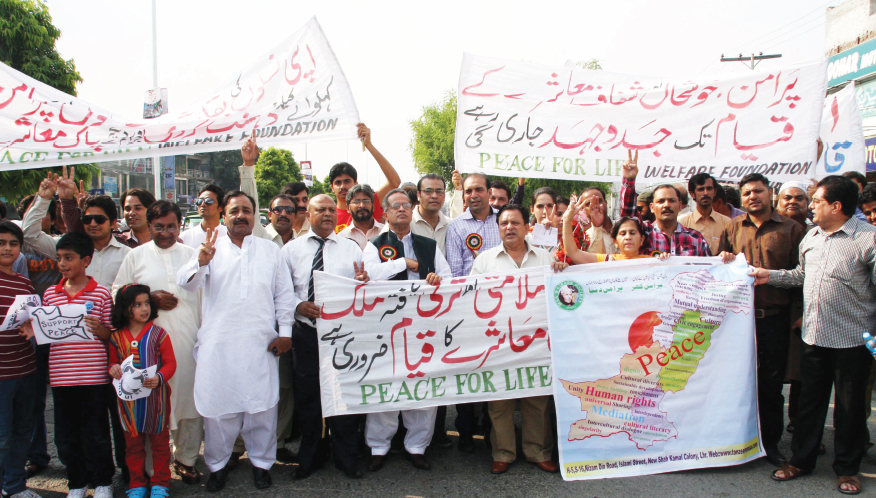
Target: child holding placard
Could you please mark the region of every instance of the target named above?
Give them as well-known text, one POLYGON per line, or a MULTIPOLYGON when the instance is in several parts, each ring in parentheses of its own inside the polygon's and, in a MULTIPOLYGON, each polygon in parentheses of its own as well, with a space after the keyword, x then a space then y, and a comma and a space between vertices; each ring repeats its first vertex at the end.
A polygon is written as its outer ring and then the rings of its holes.
POLYGON ((49 358, 49 378, 53 396, 55 421, 55 442, 60 459, 66 466, 68 482, 68 498, 85 498, 89 485, 95 488, 94 498, 112 498, 112 479, 115 472, 110 434, 107 387, 110 381, 107 371, 106 341, 112 333, 111 324, 112 301, 110 291, 85 273, 95 252, 93 240, 83 232, 73 232, 63 235, 56 245, 59 269, 63 277, 60 283, 46 289, 43 299, 43 306, 83 305, 88 313, 83 319, 85 327, 94 337, 93 339, 52 343, 49 358))
POLYGON ((147 486, 151 484, 151 498, 167 497, 170 477, 170 448, 168 419, 171 411, 170 400, 170 388, 166 382, 175 374, 176 362, 170 338, 166 331, 151 322, 158 316, 158 308, 152 306, 149 295, 150 289, 147 285, 131 284, 123 287, 116 293, 112 316, 112 324, 116 330, 110 338, 109 359, 109 373, 113 378, 122 380, 123 372, 120 365, 128 356, 133 356, 132 367, 144 370, 152 366, 157 366, 157 374, 142 381, 142 387, 152 390, 147 396, 129 401, 118 399, 120 420, 125 431, 126 453, 126 462, 130 472, 128 498, 146 498, 147 486), (147 476, 145 468, 146 453, 145 444, 147 437, 150 441, 154 474, 151 479, 147 476))

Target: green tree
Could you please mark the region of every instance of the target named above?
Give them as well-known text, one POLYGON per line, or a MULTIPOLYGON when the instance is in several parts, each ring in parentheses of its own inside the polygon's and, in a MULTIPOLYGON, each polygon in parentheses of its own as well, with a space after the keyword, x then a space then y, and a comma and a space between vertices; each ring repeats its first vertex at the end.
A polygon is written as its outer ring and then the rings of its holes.
POLYGON ((323 181, 319 181, 317 177, 314 174, 314 179, 313 186, 309 188, 309 197, 311 198, 317 195, 322 194, 326 194, 334 198, 334 195, 330 187, 330 178, 327 174, 323 181))
MULTIPOLYGON (((55 48, 55 43, 62 33, 53 24, 46 5, 40 1, 22 0, 0 0, 0 61, 9 66, 39 81, 71 95, 76 96, 76 84, 83 81, 76 69, 73 60, 64 60, 55 48)), ((57 168, 45 168, 0 172, 0 196, 12 200, 36 192, 40 181, 46 177, 47 170, 58 172, 57 168)), ((76 178, 84 180, 87 185, 97 168, 79 164, 76 168, 76 178)))
MULTIPOLYGON (((455 168, 454 155, 454 141, 457 111, 457 98, 455 92, 449 90, 442 100, 424 107, 419 118, 410 122, 413 136, 409 146, 413 158, 414 166, 421 175, 435 173, 444 177, 447 182, 448 188, 452 190, 451 177, 455 168)), ((569 197, 574 193, 579 194, 585 188, 593 186, 598 187, 608 196, 611 189, 611 183, 582 181, 556 180, 537 178, 526 178, 524 204, 528 206, 533 192, 540 187, 548 186, 554 189, 560 196, 569 197)), ((508 184, 513 194, 518 183, 512 177, 490 176, 491 181, 500 180, 508 184)), ((588 62, 595 69, 601 69, 595 59, 588 62)))
MULTIPOLYGON (((234 150, 213 152, 201 154, 207 157, 207 163, 210 164, 213 170, 213 183, 228 191, 238 189, 240 184, 240 176, 237 168, 243 163, 239 149, 234 150)), ((182 163, 178 162, 177 164, 185 164, 185 156, 177 156, 182 158, 182 163)))
POLYGON ((282 187, 288 183, 298 181, 302 181, 303 177, 300 172, 299 166, 293 157, 291 151, 271 147, 260 152, 255 168, 255 177, 258 190, 260 207, 268 207, 270 200, 281 192, 282 187))

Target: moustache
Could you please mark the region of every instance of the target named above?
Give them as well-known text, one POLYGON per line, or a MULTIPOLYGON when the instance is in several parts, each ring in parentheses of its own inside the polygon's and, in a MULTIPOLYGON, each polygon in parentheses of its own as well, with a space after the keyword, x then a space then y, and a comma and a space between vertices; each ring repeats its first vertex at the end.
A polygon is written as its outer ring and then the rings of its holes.
POLYGON ((288 222, 290 221, 289 218, 288 218, 284 216, 279 216, 281 217, 278 217, 277 221, 284 221, 288 222))
POLYGON ((666 209, 661 210, 661 214, 672 214, 675 212, 671 209, 668 208, 666 209))
POLYGON ((243 224, 247 224, 248 226, 248 221, 243 219, 238 219, 232 224, 234 225, 243 224))
POLYGON ((298 207, 297 210, 297 212, 306 212, 307 210, 307 208, 305 207, 298 207))

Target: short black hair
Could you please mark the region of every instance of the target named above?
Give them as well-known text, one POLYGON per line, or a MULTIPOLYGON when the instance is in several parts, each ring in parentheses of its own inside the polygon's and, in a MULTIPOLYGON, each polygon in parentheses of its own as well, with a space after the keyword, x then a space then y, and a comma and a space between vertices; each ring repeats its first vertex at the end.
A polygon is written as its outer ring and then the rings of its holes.
POLYGON ((0 203, 0 220, 5 219, 7 215, 7 208, 5 203, 1 202, 0 203))
POLYGON ((10 233, 14 235, 20 244, 18 245, 23 245, 23 232, 19 226, 12 222, 7 220, 2 220, 4 221, 0 221, 0 233, 10 233))
POLYGON ((636 217, 624 216, 619 219, 612 227, 611 235, 612 239, 617 239, 619 231, 621 227, 625 222, 630 221, 634 222, 639 232, 644 239, 645 234, 643 226, 640 220, 636 217))
POLYGON ((291 182, 282 187, 282 192, 289 195, 294 196, 301 192, 301 191, 305 191, 309 197, 309 190, 304 182, 291 182))
POLYGON ((19 216, 23 219, 27 210, 33 201, 35 197, 32 193, 31 195, 26 196, 19 201, 17 210, 19 214, 19 216))
POLYGON ((741 195, 739 189, 730 185, 724 186, 725 196, 725 201, 727 204, 731 204, 738 209, 741 205, 741 195))
POLYGON ((504 182, 500 180, 495 180, 490 183, 489 188, 492 189, 499 189, 504 190, 507 194, 509 201, 511 200, 513 195, 511 190, 509 186, 504 182))
POLYGON ((110 222, 115 222, 118 218, 118 211, 114 202, 111 197, 104 195, 94 195, 87 198, 83 212, 92 207, 97 207, 104 211, 105 215, 109 218, 110 222))
POLYGON ((876 184, 868 184, 862 191, 859 196, 858 203, 859 207, 864 205, 862 204, 876 201, 876 184))
POLYGON ((658 185, 653 189, 652 196, 652 202, 658 190, 663 189, 670 188, 674 190, 678 197, 679 202, 682 202, 682 196, 681 192, 675 185, 666 183, 668 184, 662 184, 658 185))
MULTIPOLYGON (((386 212, 389 208, 390 204, 389 200, 391 196, 398 194, 404 194, 408 198, 409 202, 413 205, 413 201, 411 201, 409 192, 401 188, 395 188, 388 192, 384 197, 382 201, 382 207, 386 212)), ((367 193, 366 191, 362 193, 367 193)))
POLYGON ((849 217, 854 216, 858 203, 858 187, 855 181, 844 176, 834 175, 830 175, 818 182, 817 188, 823 188, 824 192, 824 200, 830 203, 840 202, 843 214, 849 217))
POLYGON ((756 182, 760 182, 769 188, 769 180, 763 175, 759 173, 752 173, 745 176, 739 181, 738 185, 740 189, 747 183, 756 182))
POLYGON ((719 199, 724 202, 726 203, 726 191, 723 185, 716 183, 715 186, 715 199, 719 199))
POLYGON ((714 177, 707 173, 703 172, 704 173, 699 173, 691 177, 688 182, 688 192, 695 192, 697 186, 704 185, 706 184, 707 180, 711 179, 713 181, 713 185, 717 186, 718 184, 717 180, 714 177))
MULTIPOLYGON (((251 203, 254 212, 256 208, 256 202, 254 198, 248 194, 242 191, 238 190, 234 190, 229 192, 225 194, 224 201, 225 199, 225 205, 223 205, 223 208, 227 206, 227 204, 231 199, 242 196, 247 198, 251 203)), ((255 221, 258 222, 258 220, 255 221)))
POLYGON ((211 192, 215 194, 217 202, 220 208, 224 208, 226 198, 226 194, 225 190, 221 187, 217 185, 213 184, 208 184, 199 192, 198 196, 205 192, 211 192))
POLYGON ((521 215, 524 223, 529 224, 529 217, 530 215, 522 205, 509 203, 499 208, 496 216, 497 224, 499 223, 499 220, 504 212, 509 211, 518 211, 521 215))
POLYGON ((275 201, 279 199, 284 199, 290 201, 297 209, 298 205, 297 199, 288 194, 282 193, 273 197, 268 204, 268 208, 271 209, 275 201))
POLYGON ((420 178, 417 183, 416 187, 418 192, 421 190, 422 182, 425 180, 440 180, 442 183, 444 188, 446 189, 446 180, 442 176, 435 173, 429 173, 420 178))
POLYGON ((156 199, 152 193, 142 188, 132 188, 123 192, 120 196, 120 203, 123 211, 126 204, 126 200, 128 196, 133 196, 137 197, 141 204, 148 209, 152 204, 156 202, 156 199))
POLYGON ((857 171, 849 171, 842 173, 842 177, 848 178, 860 184, 862 188, 867 186, 868 182, 865 175, 857 171))
POLYGON ((531 207, 534 207, 536 200, 539 195, 545 194, 549 195, 554 203, 556 203, 556 192, 550 187, 544 186, 546 187, 541 187, 535 190, 532 195, 531 200, 531 207))
POLYGON ((351 177, 355 183, 357 180, 357 171, 353 166, 346 162, 339 162, 331 167, 329 174, 330 182, 333 183, 336 178, 341 175, 345 174, 351 177))
POLYGON ((147 208, 147 223, 151 223, 156 219, 164 217, 171 213, 175 214, 177 219, 178 223, 182 223, 182 216, 181 211, 177 205, 168 201, 160 200, 162 201, 156 201, 147 208))
MULTIPOLYGON (((111 322, 114 329, 121 330, 127 327, 130 318, 130 309, 133 305, 138 297, 143 294, 150 295, 151 288, 142 284, 130 284, 122 287, 117 291, 112 309, 111 322)), ((158 317, 158 307, 150 296, 150 313, 149 322, 158 317)))
POLYGON ((94 253, 94 244, 91 238, 84 232, 68 232, 59 239, 56 245, 56 250, 70 250, 77 254, 82 258, 88 257, 92 257, 94 253))
POLYGON ((600 187, 591 186, 591 187, 584 188, 581 193, 582 198, 584 194, 589 191, 594 191, 592 190, 598 191, 603 199, 603 200, 607 200, 605 198, 605 194, 602 189, 598 188, 600 187))
POLYGON ((556 201, 555 201, 557 205, 561 204, 570 205, 570 199, 566 197, 561 196, 557 196, 556 201))
POLYGON ((477 173, 472 173, 467 175, 463 180, 463 189, 464 191, 464 186, 467 181, 471 178, 480 178, 484 181, 485 188, 489 189, 491 184, 490 180, 485 174, 476 172, 477 173))

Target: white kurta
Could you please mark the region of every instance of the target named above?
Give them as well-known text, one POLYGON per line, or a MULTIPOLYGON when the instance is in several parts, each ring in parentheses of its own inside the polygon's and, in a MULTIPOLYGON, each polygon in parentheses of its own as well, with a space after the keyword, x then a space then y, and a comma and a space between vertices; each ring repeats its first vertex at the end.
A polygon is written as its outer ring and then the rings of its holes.
MULTIPOLYGON (((199 223, 194 226, 180 233, 180 238, 186 246, 197 249, 206 241, 206 232, 203 228, 201 223, 199 223)), ((227 237, 227 227, 221 223, 217 227, 219 232, 217 238, 227 237)))
POLYGON ((278 337, 274 324, 279 322, 279 335, 290 338, 294 311, 299 301, 295 295, 289 271, 277 245, 268 240, 248 235, 239 248, 227 236, 217 240, 215 256, 207 266, 199 267, 196 254, 177 274, 177 283, 191 292, 202 287, 202 321, 194 351, 197 363, 194 386, 195 405, 203 417, 217 418, 229 414, 264 412, 275 407, 279 401, 278 358, 266 348, 278 337))
POLYGON ((201 310, 200 293, 196 291, 192 292, 184 289, 177 284, 177 272, 194 257, 197 251, 180 243, 176 243, 168 249, 161 249, 151 241, 134 249, 125 257, 112 287, 113 298, 122 286, 135 283, 149 286, 151 291, 166 291, 178 298, 177 307, 169 311, 161 309, 154 323, 167 331, 171 340, 177 365, 176 371, 168 383, 171 388, 171 405, 170 430, 176 430, 178 420, 200 418, 195 405, 193 391, 196 365, 193 355, 193 351, 201 321, 201 310))

